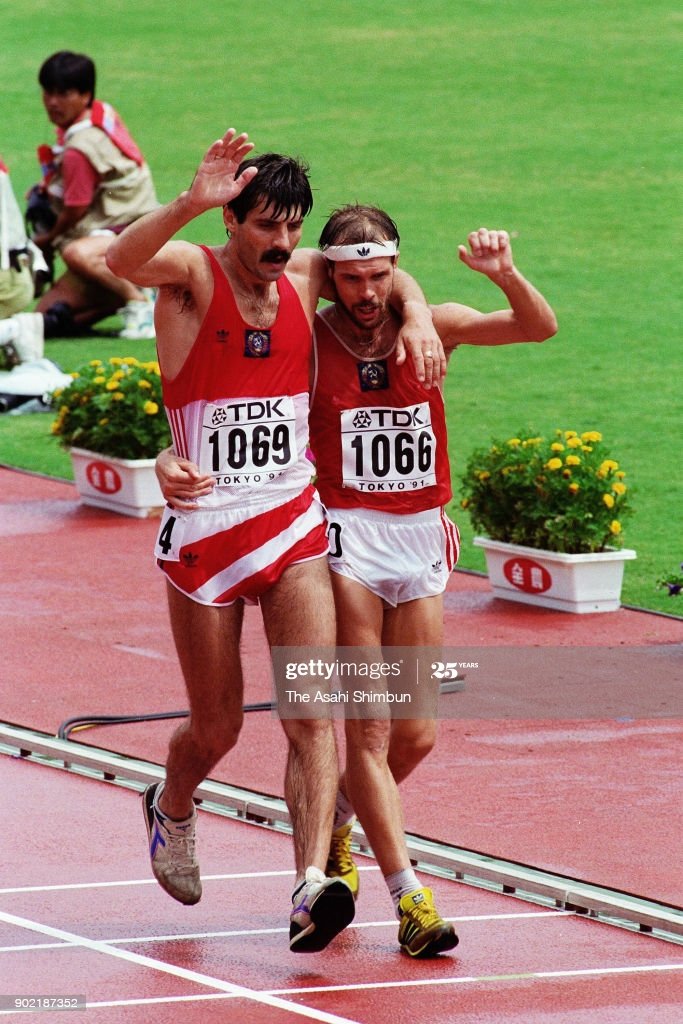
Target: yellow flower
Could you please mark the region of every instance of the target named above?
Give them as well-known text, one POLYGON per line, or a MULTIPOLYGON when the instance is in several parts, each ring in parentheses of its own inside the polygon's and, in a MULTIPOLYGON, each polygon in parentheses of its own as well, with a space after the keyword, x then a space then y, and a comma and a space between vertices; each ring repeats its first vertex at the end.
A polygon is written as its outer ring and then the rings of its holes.
POLYGON ((546 464, 546 468, 550 470, 556 470, 562 468, 562 461, 559 457, 554 457, 549 460, 546 464))
POLYGON ((125 397, 123 393, 119 391, 117 391, 112 395, 112 399, 115 401, 122 401, 125 397))
POLYGON ((582 446, 582 440, 577 436, 573 436, 567 439, 567 446, 571 448, 577 448, 582 446))
POLYGON ((100 426, 104 426, 109 422, 109 418, 108 417, 104 417, 99 420, 99 424, 100 426))
POLYGON ((603 502, 606 507, 610 509, 614 507, 615 501, 614 497, 608 493, 604 493, 602 497, 603 502))
POLYGON ((508 440, 507 443, 510 447, 518 447, 521 443, 521 439, 515 437, 508 440))
POLYGON ((577 436, 577 432, 573 430, 568 430, 564 431, 564 437, 568 440, 577 436))
POLYGON ((603 436, 600 432, 596 431, 589 431, 582 433, 581 438, 584 442, 591 442, 596 443, 602 441, 603 436))
POLYGON ((480 471, 478 474, 478 478, 480 481, 484 481, 490 478, 490 474, 491 475, 489 471, 480 471))
POLYGON ((74 371, 69 374, 74 380, 78 379, 80 375, 77 371, 74 371))
POLYGON ((97 376, 93 378, 93 383, 99 385, 103 384, 105 381, 105 377, 101 375, 97 376))
POLYGON ((582 446, 582 451, 586 453, 589 453, 593 451, 593 447, 589 445, 585 444, 583 445, 582 446))
POLYGON ((94 359, 89 362, 89 365, 93 367, 97 367, 102 366, 102 361, 98 359, 94 359))
POLYGON ((609 459, 605 459, 602 463, 598 470, 599 475, 606 475, 618 469, 620 465, 616 461, 609 459))
POLYGON ((133 357, 124 357, 122 360, 123 364, 130 366, 135 366, 139 365, 137 358, 133 357))
POLYGON ((118 366, 122 365, 123 361, 122 358, 118 357, 110 357, 109 361, 110 365, 114 366, 118 366))
POLYGON ((571 466, 577 466, 581 464, 581 460, 579 456, 575 455, 568 455, 565 460, 566 465, 571 466))
POLYGON ((620 482, 616 482, 612 484, 612 491, 616 494, 621 496, 626 493, 627 489, 626 485, 620 482))
POLYGON ((614 535, 618 535, 622 531, 621 523, 617 520, 613 520, 610 524, 610 532, 614 535))
POLYGON ((623 471, 618 471, 615 473, 615 477, 619 480, 623 480, 623 479, 626 475, 627 474, 623 471))
POLYGON ((570 493, 575 494, 579 491, 580 487, 579 483, 573 482, 569 485, 568 489, 570 493))
POLYGON ((150 400, 146 401, 143 406, 144 412, 148 415, 154 415, 159 412, 159 407, 157 403, 150 400))
POLYGON ((470 503, 468 498, 463 498, 465 499, 462 499, 460 504, 461 508, 465 509, 469 506, 469 502, 470 503))
POLYGON ((118 387, 118 381, 114 379, 110 379, 106 384, 106 390, 111 391, 116 391, 118 387))
POLYGON ((151 389, 152 385, 147 379, 142 379, 137 382, 140 389, 151 389))
POLYGON ((565 451, 564 446, 562 443, 558 442, 553 442, 550 447, 552 451, 558 451, 556 452, 565 451))

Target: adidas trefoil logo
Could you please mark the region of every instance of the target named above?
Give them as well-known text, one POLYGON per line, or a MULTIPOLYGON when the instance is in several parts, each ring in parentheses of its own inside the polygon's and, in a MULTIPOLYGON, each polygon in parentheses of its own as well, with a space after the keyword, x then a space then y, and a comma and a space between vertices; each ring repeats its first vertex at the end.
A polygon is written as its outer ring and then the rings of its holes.
POLYGON ((368 256, 370 252, 370 249, 366 246, 362 246, 364 247, 359 248, 356 250, 359 256, 362 257, 368 256))
POLYGON ((431 565, 432 572, 438 573, 441 569, 442 565, 442 560, 440 559, 431 565))
POLYGON ((182 555, 182 560, 185 565, 190 568, 195 566, 198 561, 198 555, 192 552, 184 552, 182 555))

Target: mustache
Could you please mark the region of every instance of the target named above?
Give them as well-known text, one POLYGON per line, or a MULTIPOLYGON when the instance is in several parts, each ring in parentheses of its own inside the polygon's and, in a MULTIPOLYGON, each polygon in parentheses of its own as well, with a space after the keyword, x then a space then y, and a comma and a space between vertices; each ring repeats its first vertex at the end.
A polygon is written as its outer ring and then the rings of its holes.
POLYGON ((281 260, 285 263, 289 261, 291 255, 290 251, 277 249, 274 248, 269 250, 262 254, 261 261, 264 262, 273 262, 281 260))

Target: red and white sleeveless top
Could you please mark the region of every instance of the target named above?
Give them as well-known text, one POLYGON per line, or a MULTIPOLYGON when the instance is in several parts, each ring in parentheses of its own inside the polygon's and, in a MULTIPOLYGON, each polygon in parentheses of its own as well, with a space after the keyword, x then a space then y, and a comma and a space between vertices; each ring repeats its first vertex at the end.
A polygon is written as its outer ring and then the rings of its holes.
POLYGON ((384 358, 365 360, 354 354, 330 327, 323 316, 316 314, 314 330, 315 375, 309 420, 311 447, 315 456, 317 475, 316 485, 325 506, 329 508, 370 508, 396 514, 414 513, 445 505, 452 497, 443 396, 438 388, 426 389, 415 380, 413 367, 408 363, 397 366, 394 351, 384 358))
POLYGON ((268 329, 254 328, 242 319, 229 282, 213 254, 205 246, 215 284, 211 303, 181 372, 172 381, 162 377, 164 402, 176 453, 196 463, 201 471, 214 475, 216 483, 211 495, 199 499, 199 504, 206 508, 284 502, 302 491, 311 481, 312 466, 306 454, 308 443, 308 393, 311 329, 298 296, 291 282, 284 276, 277 282, 279 306, 275 323, 268 329))

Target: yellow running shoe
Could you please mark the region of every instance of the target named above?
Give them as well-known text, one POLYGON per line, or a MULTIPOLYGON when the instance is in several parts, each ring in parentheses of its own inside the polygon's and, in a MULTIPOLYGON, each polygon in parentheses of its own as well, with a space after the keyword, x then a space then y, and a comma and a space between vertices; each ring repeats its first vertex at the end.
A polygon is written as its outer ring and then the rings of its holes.
POLYGON ((400 901, 399 910, 401 915, 398 936, 398 940, 402 950, 413 957, 428 957, 453 948, 458 944, 458 938, 452 925, 443 920, 439 915, 434 905, 432 891, 428 888, 421 888, 403 896, 400 901))
POLYGON ((329 856, 326 867, 326 876, 330 878, 339 878, 346 882, 353 894, 354 900, 357 899, 359 888, 359 874, 351 852, 351 837, 353 820, 337 829, 332 834, 329 856))

